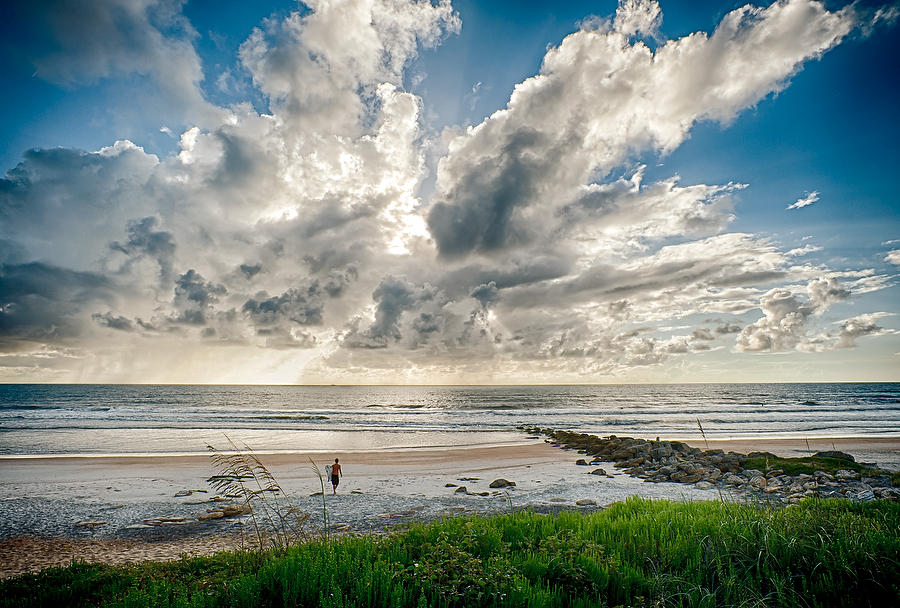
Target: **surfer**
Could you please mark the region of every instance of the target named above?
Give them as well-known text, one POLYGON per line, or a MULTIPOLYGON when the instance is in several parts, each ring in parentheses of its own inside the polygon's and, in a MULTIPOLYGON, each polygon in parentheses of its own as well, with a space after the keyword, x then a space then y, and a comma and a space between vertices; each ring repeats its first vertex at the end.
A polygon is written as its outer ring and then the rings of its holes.
POLYGON ((333 494, 336 494, 336 490, 338 486, 342 472, 341 466, 339 463, 339 459, 335 457, 334 463, 331 467, 331 481, 333 488, 333 494))

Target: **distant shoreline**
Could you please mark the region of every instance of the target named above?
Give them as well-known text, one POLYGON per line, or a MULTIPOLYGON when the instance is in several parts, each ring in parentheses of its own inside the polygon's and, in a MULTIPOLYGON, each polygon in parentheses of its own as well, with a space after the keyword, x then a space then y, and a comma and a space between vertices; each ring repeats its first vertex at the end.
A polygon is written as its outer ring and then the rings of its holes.
MULTIPOLYGON (((695 437, 665 436, 664 440, 681 441, 694 447, 743 452, 758 451, 768 451, 784 456, 794 456, 829 449, 836 449, 852 453, 856 449, 897 451, 900 462, 900 434, 886 434, 884 435, 804 437, 747 437, 699 439, 695 437)), ((276 449, 253 450, 255 454, 277 460, 305 456, 331 455, 337 452, 391 459, 392 454, 416 454, 439 453, 445 451, 520 447, 533 444, 535 440, 523 440, 474 444, 349 448, 280 450, 276 449)), ((210 451, 197 452, 81 453, 41 454, 0 454, 0 461, 85 460, 146 461, 150 459, 201 459, 208 462, 210 451)), ((628 435, 647 439, 654 439, 651 433, 628 435)), ((228 449, 221 453, 229 453, 228 449)))

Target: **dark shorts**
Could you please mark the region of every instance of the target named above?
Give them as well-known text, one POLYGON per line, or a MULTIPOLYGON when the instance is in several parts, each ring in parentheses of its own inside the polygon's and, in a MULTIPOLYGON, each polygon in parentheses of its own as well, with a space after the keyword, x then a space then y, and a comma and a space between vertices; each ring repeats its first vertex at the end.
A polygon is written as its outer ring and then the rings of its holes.
POLYGON ((338 475, 332 475, 331 477, 331 481, 332 485, 336 485, 335 486, 339 484, 339 479, 340 479, 338 475))

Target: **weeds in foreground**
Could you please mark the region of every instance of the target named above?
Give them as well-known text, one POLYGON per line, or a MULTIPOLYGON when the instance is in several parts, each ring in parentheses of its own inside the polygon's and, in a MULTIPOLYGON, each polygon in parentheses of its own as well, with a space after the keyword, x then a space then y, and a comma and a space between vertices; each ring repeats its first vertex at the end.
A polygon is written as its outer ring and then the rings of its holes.
POLYGON ((784 509, 764 505, 709 502, 683 503, 632 499, 591 514, 567 512, 549 516, 523 511, 491 517, 453 518, 427 524, 413 524, 408 530, 385 537, 368 536, 314 539, 280 552, 223 554, 174 562, 115 567, 81 564, 0 582, 0 606, 242 606, 386 606, 399 608, 489 606, 526 606, 536 608, 635 606, 674 607, 755 606, 808 608, 900 605, 900 504, 886 501, 808 500, 784 509))
POLYGON ((257 549, 273 548, 280 551, 307 538, 305 527, 309 515, 293 505, 272 473, 249 446, 239 447, 226 435, 231 450, 224 452, 210 445, 206 446, 211 452, 213 464, 218 473, 207 480, 216 491, 228 497, 243 500, 245 511, 250 514, 254 529, 257 549))
POLYGON ((322 502, 323 533, 326 540, 328 539, 329 529, 328 516, 325 487, 325 477, 315 462, 314 462, 310 456, 309 460, 311 468, 320 481, 322 502))

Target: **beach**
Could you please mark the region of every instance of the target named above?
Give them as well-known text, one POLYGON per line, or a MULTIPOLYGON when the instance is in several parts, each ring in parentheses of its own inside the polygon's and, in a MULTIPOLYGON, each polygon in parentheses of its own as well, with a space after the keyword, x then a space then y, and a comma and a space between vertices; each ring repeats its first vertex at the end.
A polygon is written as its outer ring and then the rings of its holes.
MULTIPOLYGON (((115 563, 167 559, 250 546, 253 539, 247 515, 199 521, 198 517, 221 507, 207 479, 217 473, 208 455, 172 456, 105 456, 0 458, 3 482, 0 500, 4 512, 0 529, 0 577, 70 563, 74 559, 115 563)), ((257 454, 279 482, 284 496, 310 515, 306 528, 311 535, 323 532, 321 485, 310 459, 320 468, 339 457, 345 473, 335 496, 326 480, 325 502, 332 533, 378 533, 408 522, 464 514, 484 514, 526 507, 545 512, 566 509, 591 510, 633 496, 678 500, 720 499, 719 491, 675 483, 646 483, 609 465, 601 464, 607 476, 591 474, 596 468, 575 465, 578 454, 523 435, 522 441, 498 445, 372 450, 350 450, 257 454), (500 490, 488 487, 499 478, 516 483, 500 490)), ((693 447, 743 452, 766 451, 788 457, 809 455, 809 451, 837 449, 890 470, 900 469, 900 438, 822 438, 814 440, 798 439, 691 441, 693 447)))

